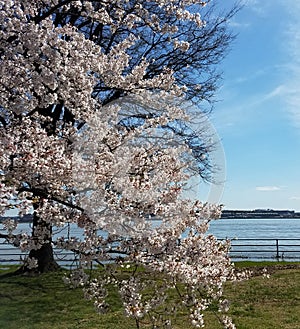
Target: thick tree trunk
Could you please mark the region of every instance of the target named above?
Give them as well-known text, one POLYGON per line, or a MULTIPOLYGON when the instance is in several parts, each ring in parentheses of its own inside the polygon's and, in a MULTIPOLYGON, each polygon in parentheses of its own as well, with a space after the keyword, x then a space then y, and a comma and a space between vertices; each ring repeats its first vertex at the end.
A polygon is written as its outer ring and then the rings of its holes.
POLYGON ((31 268, 25 263, 21 268, 16 271, 17 274, 36 274, 48 272, 57 270, 60 268, 57 262, 55 261, 54 256, 52 244, 52 228, 50 224, 44 221, 36 215, 35 211, 33 217, 32 238, 37 241, 42 245, 39 249, 32 249, 29 253, 28 257, 37 260, 37 267, 31 268), (45 232, 44 235, 40 235, 36 232, 45 232))
POLYGON ((31 250, 28 257, 36 259, 38 263, 38 267, 32 270, 34 270, 40 272, 38 273, 43 273, 53 271, 59 269, 59 265, 57 263, 54 258, 53 249, 51 243, 46 243, 39 249, 35 250, 31 250))
POLYGON ((57 262, 55 261, 53 253, 53 249, 51 243, 46 243, 39 249, 35 250, 31 250, 29 254, 29 258, 33 258, 37 260, 37 267, 33 268, 28 267, 27 263, 23 265, 14 273, 17 274, 27 274, 32 275, 49 272, 58 270, 60 268, 57 262))

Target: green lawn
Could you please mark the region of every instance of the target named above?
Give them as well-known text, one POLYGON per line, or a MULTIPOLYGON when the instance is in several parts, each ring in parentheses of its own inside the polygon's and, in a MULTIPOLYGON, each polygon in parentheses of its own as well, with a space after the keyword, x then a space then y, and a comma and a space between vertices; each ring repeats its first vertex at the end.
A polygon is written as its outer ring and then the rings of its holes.
MULTIPOLYGON (((110 298, 111 311, 104 315, 99 315, 95 313, 92 303, 83 299, 82 289, 69 289, 62 281, 63 272, 45 274, 38 277, 27 277, 6 275, 12 272, 12 268, 5 270, 0 268, 0 328, 11 329, 67 329, 86 328, 109 329, 113 328, 120 329, 128 329, 135 328, 134 321, 123 316, 121 304, 116 294, 110 298)), ((239 329, 300 329, 300 269, 276 269, 269 279, 260 276, 256 276, 247 281, 227 284, 225 294, 231 302, 230 314, 239 329)), ((221 328, 212 312, 208 312, 206 328, 213 329, 221 328)), ((187 322, 179 317, 178 323, 174 328, 192 328, 187 322)), ((253 263, 239 263, 238 266, 256 266, 261 264, 253 263)), ((265 267, 275 263, 264 263, 265 267)))

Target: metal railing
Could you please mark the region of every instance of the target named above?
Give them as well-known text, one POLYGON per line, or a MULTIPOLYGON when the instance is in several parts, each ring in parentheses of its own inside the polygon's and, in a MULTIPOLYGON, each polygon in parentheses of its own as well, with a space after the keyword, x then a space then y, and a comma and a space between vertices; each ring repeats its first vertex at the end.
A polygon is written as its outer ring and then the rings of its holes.
POLYGON ((278 260, 300 260, 300 239, 290 239, 284 238, 280 239, 268 238, 263 239, 249 238, 242 238, 240 239, 233 239, 231 243, 231 247, 230 254, 231 258, 236 259, 249 259, 251 260, 260 259, 271 260, 269 259, 278 260))
MULTIPOLYGON (((0 265, 3 264, 11 265, 22 264, 24 260, 27 256, 29 252, 23 252, 19 249, 9 244, 2 239, 0 239, 0 265)), ((62 266, 71 266, 72 264, 77 262, 78 260, 77 256, 73 252, 69 251, 65 251, 60 249, 55 249, 55 247, 53 251, 54 253, 54 257, 57 262, 62 266)))
MULTIPOLYGON (((272 238, 268 239, 258 239, 243 238, 239 239, 233 239, 231 243, 230 256, 233 260, 285 260, 300 261, 300 239, 276 239, 272 238)), ((22 252, 19 249, 10 245, 2 239, 0 239, 0 264, 20 264, 27 254, 22 252)), ((56 260, 59 264, 68 266, 77 261, 75 253, 54 249, 54 255, 56 260)))

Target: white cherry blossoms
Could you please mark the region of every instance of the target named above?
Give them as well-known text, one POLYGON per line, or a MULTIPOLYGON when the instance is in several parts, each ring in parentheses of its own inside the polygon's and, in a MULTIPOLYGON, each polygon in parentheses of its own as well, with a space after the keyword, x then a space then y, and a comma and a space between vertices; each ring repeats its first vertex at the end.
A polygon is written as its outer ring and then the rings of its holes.
MULTIPOLYGON (((159 74, 151 78, 147 77, 147 69, 150 64, 144 57, 128 71, 130 60, 127 50, 138 42, 139 35, 129 35, 106 52, 93 40, 89 39, 69 22, 62 26, 55 26, 55 9, 65 11, 78 9, 82 14, 82 18, 107 25, 114 31, 124 25, 130 30, 142 23, 160 33, 171 34, 178 30, 176 25, 161 25, 158 16, 151 15, 150 6, 143 5, 144 1, 135 1, 131 15, 125 15, 129 1, 16 1, 0 1, 0 65, 0 73, 3 78, 0 85, 0 100, 1 112, 7 123, 0 126, 0 175, 1 213, 12 207, 19 208, 21 213, 32 212, 43 225, 35 225, 32 235, 15 236, 24 251, 39 249, 46 242, 55 247, 73 251, 78 257, 78 270, 65 279, 73 286, 84 286, 86 298, 94 300, 97 310, 103 313, 107 308, 106 297, 111 284, 117 287, 127 315, 138 321, 146 321, 155 327, 172 325, 175 312, 184 310, 195 328, 204 326, 203 311, 220 300, 220 309, 226 309, 222 297, 223 284, 234 277, 228 253, 229 241, 219 241, 207 232, 209 221, 220 217, 221 207, 185 199, 182 191, 188 187, 195 161, 190 146, 165 127, 177 121, 188 122, 188 113, 174 101, 175 96, 184 97, 183 89, 176 85, 172 70, 166 68, 159 74), (103 106, 93 92, 99 81, 108 89, 123 90, 128 96, 118 102, 103 106), (83 237, 62 236, 55 240, 52 236, 52 227, 62 227, 73 223, 83 229, 83 237), (89 280, 84 270, 95 263, 102 264, 104 270, 101 276, 89 280), (57 119, 57 125, 51 133, 46 129, 58 105, 62 106, 62 113, 57 119), (63 122, 62 116, 67 109, 74 117, 73 124, 63 122), (50 107, 48 118, 41 110, 50 107), (115 7, 112 15, 109 9, 115 7), (84 122, 80 129, 78 122, 84 122), (170 294, 175 298, 170 301, 170 294)), ((153 5, 158 6, 165 15, 176 15, 178 20, 195 22, 201 28, 202 21, 199 15, 193 13, 194 6, 205 6, 205 1, 174 1, 154 0, 153 5)), ((187 52, 189 44, 183 40, 174 42, 174 47, 187 52)), ((16 224, 8 221, 3 224, 11 236, 16 224)), ((37 267, 37 260, 28 259, 28 267, 37 267)), ((234 328, 227 317, 225 323, 227 328, 234 328)))

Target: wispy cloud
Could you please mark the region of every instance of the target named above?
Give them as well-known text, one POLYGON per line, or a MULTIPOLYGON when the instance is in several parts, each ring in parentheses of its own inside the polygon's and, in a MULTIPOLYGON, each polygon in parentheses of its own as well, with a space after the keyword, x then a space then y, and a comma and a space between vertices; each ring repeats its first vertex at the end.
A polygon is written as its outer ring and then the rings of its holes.
MULTIPOLYGON (((246 8, 252 12, 252 16, 253 15, 260 17, 265 17, 268 13, 268 6, 269 4, 260 0, 239 0, 238 3, 240 4, 243 9, 246 8)), ((234 28, 238 28, 239 30, 244 29, 246 29, 254 25, 250 18, 248 21, 241 21, 241 19, 234 17, 228 22, 230 27, 234 28)))
POLYGON ((239 84, 240 83, 250 82, 249 81, 257 79, 262 77, 266 74, 268 74, 268 71, 272 69, 273 70, 274 70, 273 66, 272 68, 266 68, 260 69, 254 72, 253 71, 251 75, 244 75, 237 78, 232 82, 239 84))
POLYGON ((249 7, 253 12, 261 16, 263 15, 264 17, 267 12, 268 6, 269 4, 270 3, 259 0, 243 0, 242 3, 242 5, 249 7))
POLYGON ((230 20, 228 24, 229 24, 229 26, 233 28, 237 28, 241 29, 243 28, 247 28, 252 25, 248 22, 242 22, 242 23, 232 19, 233 20, 230 20))
MULTIPOLYGON (((281 16, 283 21, 282 26, 284 27, 278 38, 279 44, 285 56, 286 60, 275 69, 282 75, 282 83, 256 101, 252 105, 258 106, 261 103, 272 99, 278 97, 283 100, 286 106, 285 108, 293 126, 300 128, 300 22, 299 18, 300 6, 300 1, 290 0, 276 0, 271 3, 271 2, 256 0, 243 0, 245 6, 255 14, 253 15, 262 16, 269 15, 270 10, 270 6, 276 6, 281 12, 281 16)), ((266 72, 259 72, 249 77, 241 78, 238 82, 244 82, 252 78, 256 78, 258 73, 261 75, 266 72)))
POLYGON ((244 108, 252 109, 256 109, 263 105, 266 101, 267 102, 271 101, 277 98, 280 99, 285 99, 289 97, 287 96, 291 96, 291 90, 289 90, 287 86, 283 84, 277 86, 268 92, 267 91, 264 95, 263 93, 257 94, 253 94, 251 98, 250 96, 247 101, 247 104, 244 105, 244 108))
POLYGON ((281 0, 284 9, 286 10, 288 23, 282 37, 282 48, 285 52, 287 56, 287 61, 292 64, 287 66, 287 75, 288 79, 285 83, 286 87, 286 94, 285 101, 286 99, 287 108, 291 118, 294 125, 300 128, 300 22, 299 18, 300 6, 300 2, 292 0, 281 0))
POLYGON ((284 86, 283 84, 276 87, 268 93, 262 98, 262 101, 264 101, 272 99, 276 97, 280 97, 287 94, 288 92, 288 90, 285 85, 284 86))
POLYGON ((288 199, 293 200, 300 201, 300 196, 293 196, 288 199))
MULTIPOLYGON (((258 0, 244 0, 247 10, 251 10, 254 16, 270 15, 271 5, 277 8, 275 13, 280 10, 282 21, 277 23, 283 27, 277 38, 279 47, 284 55, 277 63, 270 63, 270 66, 263 66, 258 65, 256 70, 249 74, 249 72, 232 79, 227 84, 227 90, 223 89, 223 99, 228 101, 223 103, 224 114, 220 121, 221 129, 236 127, 242 122, 249 119, 249 117, 261 111, 262 107, 272 102, 278 111, 285 111, 284 115, 289 119, 290 124, 300 130, 300 22, 299 18, 300 8, 300 1, 288 0, 276 0, 272 3, 258 0), (231 90, 238 90, 238 88, 243 91, 248 88, 247 94, 243 95, 243 100, 239 99, 239 95, 231 90), (253 87, 258 82, 265 81, 267 82, 259 89, 253 87), (267 81, 273 81, 268 90, 267 81), (234 102, 236 98, 239 102, 234 102)), ((266 107, 262 110, 266 111, 270 107, 266 107)), ((258 22, 260 24, 261 18, 258 22)))
POLYGON ((281 190, 281 188, 277 186, 257 186, 256 189, 258 191, 277 191, 281 190))

